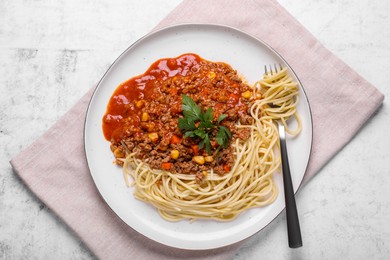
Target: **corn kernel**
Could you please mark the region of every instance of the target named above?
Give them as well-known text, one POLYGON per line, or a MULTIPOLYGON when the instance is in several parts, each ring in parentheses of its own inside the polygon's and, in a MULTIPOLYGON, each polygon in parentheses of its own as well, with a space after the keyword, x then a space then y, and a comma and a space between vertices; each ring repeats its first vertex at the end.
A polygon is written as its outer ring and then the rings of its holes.
POLYGON ((141 117, 141 121, 143 121, 144 122, 149 120, 149 114, 147 112, 143 112, 141 117))
POLYGON ((203 177, 207 177, 208 174, 207 171, 203 171, 202 174, 205 176, 203 177))
POLYGON ((145 101, 144 100, 140 100, 136 102, 136 106, 137 108, 141 108, 145 105, 145 101))
POLYGON ((155 127, 156 126, 152 123, 149 123, 148 126, 147 131, 149 132, 153 132, 155 127))
POLYGON ((211 79, 215 78, 216 75, 215 72, 211 71, 209 72, 208 73, 208 77, 211 79))
POLYGON ((251 93, 248 89, 248 91, 246 91, 242 93, 242 97, 248 99, 251 97, 251 93))
POLYGON ((155 132, 150 133, 148 134, 149 140, 150 138, 152 142, 156 142, 158 139, 159 138, 157 133, 155 132))
POLYGON ((179 151, 177 150, 172 150, 170 154, 170 157, 173 159, 178 159, 179 155, 179 151))
POLYGON ((162 151, 166 151, 168 147, 165 145, 161 145, 161 143, 158 147, 158 149, 162 151))
POLYGON ((125 153, 120 149, 118 148, 114 150, 114 154, 115 158, 123 158, 125 157, 125 153))
POLYGON ((204 158, 206 162, 212 162, 214 160, 213 157, 214 156, 207 156, 204 158))
POLYGON ((191 159, 196 163, 202 165, 205 163, 205 159, 204 156, 195 156, 191 159))

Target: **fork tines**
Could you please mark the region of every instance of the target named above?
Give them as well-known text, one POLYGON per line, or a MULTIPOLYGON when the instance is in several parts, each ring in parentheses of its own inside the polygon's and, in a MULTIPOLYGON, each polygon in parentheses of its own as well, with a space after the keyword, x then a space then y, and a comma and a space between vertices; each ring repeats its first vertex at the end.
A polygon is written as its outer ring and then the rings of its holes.
POLYGON ((274 63, 274 69, 273 71, 272 65, 269 65, 269 70, 270 70, 268 73, 267 66, 267 65, 264 66, 265 70, 265 74, 267 75, 269 74, 273 75, 274 71, 276 74, 279 70, 282 70, 282 66, 279 62, 279 67, 278 69, 276 63, 274 63))

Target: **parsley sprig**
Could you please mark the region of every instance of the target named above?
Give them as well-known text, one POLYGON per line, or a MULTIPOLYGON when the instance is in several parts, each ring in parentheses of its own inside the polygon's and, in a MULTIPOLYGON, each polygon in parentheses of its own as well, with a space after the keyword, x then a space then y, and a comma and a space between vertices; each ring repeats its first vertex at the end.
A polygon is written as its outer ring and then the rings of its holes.
POLYGON ((217 123, 213 124, 214 118, 213 110, 209 108, 204 112, 189 96, 182 94, 182 108, 184 117, 178 119, 178 126, 180 130, 184 133, 184 137, 198 138, 201 140, 198 145, 201 150, 204 146, 208 154, 211 154, 211 145, 210 136, 213 130, 217 128, 218 132, 215 138, 219 145, 218 150, 223 147, 227 147, 228 143, 231 138, 231 133, 227 127, 220 125, 220 122, 228 116, 225 114, 220 115, 217 119, 217 123))

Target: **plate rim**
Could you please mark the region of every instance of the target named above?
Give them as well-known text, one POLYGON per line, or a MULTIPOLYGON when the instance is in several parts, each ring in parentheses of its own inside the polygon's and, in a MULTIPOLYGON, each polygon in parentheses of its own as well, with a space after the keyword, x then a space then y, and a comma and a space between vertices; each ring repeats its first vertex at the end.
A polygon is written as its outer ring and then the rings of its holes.
POLYGON ((313 148, 313 119, 311 106, 305 89, 300 79, 294 70, 283 56, 265 41, 244 30, 232 26, 215 23, 178 23, 171 25, 162 27, 158 29, 154 29, 136 40, 125 49, 110 65, 105 71, 96 85, 89 99, 84 118, 83 137, 83 143, 84 153, 90 177, 100 197, 108 207, 115 215, 119 219, 127 226, 139 234, 159 244, 175 248, 191 250, 204 250, 221 248, 238 243, 255 235, 271 224, 285 209, 285 204, 281 209, 269 222, 252 234, 236 241, 232 243, 224 243, 216 246, 208 247, 199 247, 177 246, 159 241, 142 233, 127 223, 112 207, 108 202, 98 187, 94 176, 91 171, 86 144, 87 126, 88 117, 93 100, 99 87, 106 76, 117 63, 125 54, 144 40, 154 35, 167 30, 184 27, 214 27, 214 28, 231 30, 245 35, 257 41, 262 44, 270 50, 277 56, 287 65, 294 75, 300 86, 307 104, 310 126, 310 138, 309 153, 306 165, 304 168, 304 173, 294 194, 295 196, 302 186, 304 178, 307 174, 308 167, 312 156, 313 148))

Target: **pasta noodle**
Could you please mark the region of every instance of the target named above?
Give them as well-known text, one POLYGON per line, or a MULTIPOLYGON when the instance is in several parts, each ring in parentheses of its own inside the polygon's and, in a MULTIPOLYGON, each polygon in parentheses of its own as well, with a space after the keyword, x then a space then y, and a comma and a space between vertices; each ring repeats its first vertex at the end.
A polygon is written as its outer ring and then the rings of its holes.
POLYGON ((294 81, 287 71, 287 68, 284 68, 277 73, 265 75, 263 80, 255 83, 255 88, 259 89, 262 94, 263 98, 256 101, 257 105, 252 107, 252 110, 262 110, 261 118, 263 119, 268 118, 272 120, 279 120, 285 126, 286 132, 293 136, 297 135, 300 133, 302 126, 301 120, 297 112, 297 105, 299 101, 298 90, 298 83, 294 81), (287 121, 291 116, 295 117, 297 124, 296 130, 293 130, 288 126, 287 121))
POLYGON ((302 127, 301 121, 296 108, 298 101, 298 84, 294 82, 287 72, 287 67, 277 73, 265 74, 263 79, 255 83, 252 89, 252 96, 262 96, 254 101, 250 111, 255 123, 251 125, 238 125, 237 128, 250 128, 250 137, 244 141, 238 138, 233 142, 235 162, 229 173, 222 176, 214 173, 211 168, 201 185, 197 182, 194 175, 173 173, 165 170, 153 169, 148 165, 148 160, 143 161, 136 158, 136 153, 129 153, 124 160, 123 172, 127 185, 134 187, 134 196, 138 199, 152 204, 163 218, 169 221, 178 221, 184 219, 194 220, 203 218, 221 221, 228 221, 234 219, 242 212, 250 208, 263 206, 271 204, 278 197, 278 188, 273 179, 273 175, 279 168, 281 161, 278 150, 278 134, 275 120, 279 120, 285 126, 288 133, 294 136, 300 132, 302 127), (297 122, 297 127, 291 130, 286 122, 289 117, 294 117, 297 122))

